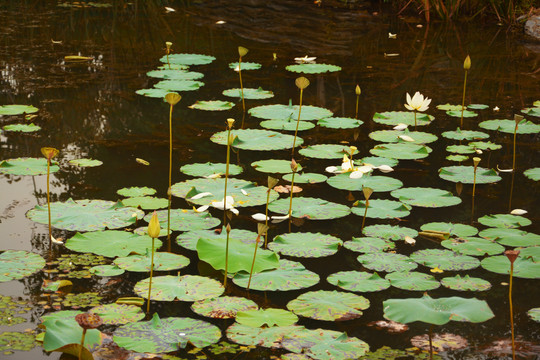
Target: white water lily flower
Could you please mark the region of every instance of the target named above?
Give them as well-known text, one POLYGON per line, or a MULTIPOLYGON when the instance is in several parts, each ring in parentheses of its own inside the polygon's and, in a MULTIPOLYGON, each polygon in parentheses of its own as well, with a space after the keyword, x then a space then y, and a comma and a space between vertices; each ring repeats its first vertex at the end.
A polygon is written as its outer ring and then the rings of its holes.
POLYGON ((303 57, 298 57, 294 58, 295 62, 302 64, 303 63, 314 63, 316 59, 316 57, 308 57, 307 55, 303 57))
POLYGON ((365 165, 354 169, 349 176, 352 179, 357 179, 362 177, 363 175, 368 173, 372 171, 373 167, 368 165, 365 165))
POLYGON ((498 166, 498 164, 496 165, 497 171, 502 172, 513 172, 513 169, 500 169, 498 166))
POLYGON ((375 167, 379 170, 384 173, 388 173, 393 171, 395 170, 391 167, 387 165, 382 165, 377 167, 375 167))
POLYGON ((397 125, 393 127, 394 130, 401 131, 407 129, 408 125, 402 123, 398 123, 397 125))
POLYGON ((175 12, 177 11, 173 8, 169 7, 165 7, 166 12, 175 12))
POLYGON ((476 154, 483 154, 483 151, 480 149, 475 149, 476 154))
POLYGON ((496 105, 493 109, 493 111, 498 111, 501 109, 497 106, 496 105))
POLYGON ((271 217, 272 221, 272 223, 278 223, 283 221, 289 218, 289 217, 288 213, 287 215, 279 216, 273 216, 271 217))
POLYGON ((528 211, 521 209, 515 209, 511 211, 510 214, 515 215, 523 215, 527 213, 528 213, 528 211))
POLYGON ((243 189, 240 189, 242 194, 246 196, 249 194, 243 189))
POLYGON ((195 212, 199 212, 198 213, 206 211, 209 207, 209 205, 204 205, 198 208, 194 208, 195 212))
POLYGON ((52 243, 59 245, 63 245, 64 243, 62 238, 53 238, 55 237, 51 235, 51 239, 52 243))
POLYGON ((428 105, 431 103, 431 99, 425 97, 417 91, 411 99, 411 97, 408 92, 406 95, 407 100, 407 104, 405 104, 405 107, 409 110, 419 111, 422 112, 428 109, 428 105))
POLYGON ((222 174, 220 173, 216 173, 206 176, 204 176, 204 178, 211 179, 220 178, 222 174))
POLYGON ((235 208, 234 207, 234 198, 231 196, 227 196, 221 201, 212 201, 210 205, 215 208, 222 210, 228 210, 232 212, 236 215, 238 215, 239 211, 235 208))
POLYGON ((411 137, 407 135, 400 135, 397 137, 405 141, 410 142, 414 142, 415 140, 411 137))
POLYGON ((326 172, 333 173, 339 172, 339 170, 337 166, 328 166, 330 167, 326 167, 325 170, 326 172))
POLYGON ((411 245, 415 245, 416 241, 415 239, 409 236, 405 236, 404 240, 405 242, 406 243, 411 245))
POLYGON ((209 192, 203 192, 201 193, 200 193, 190 198, 189 200, 196 200, 207 196, 211 196, 213 194, 209 192))
POLYGON ((350 173, 349 178, 354 179, 358 179, 362 177, 364 173, 363 173, 359 171, 354 171, 350 173))
POLYGON ((265 214, 259 213, 255 213, 257 214, 253 214, 252 217, 254 219, 257 221, 264 221, 271 220, 271 218, 266 216, 265 214))

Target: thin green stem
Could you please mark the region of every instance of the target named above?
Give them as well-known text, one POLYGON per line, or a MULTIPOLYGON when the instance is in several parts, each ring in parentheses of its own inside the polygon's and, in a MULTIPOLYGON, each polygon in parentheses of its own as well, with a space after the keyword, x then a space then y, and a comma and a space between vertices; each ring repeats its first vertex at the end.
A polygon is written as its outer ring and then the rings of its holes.
POLYGON ((359 118, 358 117, 358 113, 359 101, 359 95, 357 95, 356 104, 355 119, 359 118))
POLYGON ((515 169, 516 163, 516 137, 517 133, 518 125, 516 124, 514 132, 513 141, 513 162, 512 169, 515 173, 516 167, 515 169))
POLYGON ((82 351, 84 347, 84 342, 87 329, 84 329, 83 327, 83 331, 80 346, 79 350, 78 359, 81 360, 82 358, 82 351))
MULTIPOLYGON (((268 208, 270 196, 270 193, 271 189, 268 189, 267 192, 267 197, 265 211, 265 226, 268 226, 268 208)), ((265 250, 267 248, 268 238, 268 231, 266 231, 265 234, 265 239, 264 246, 265 250)))
POLYGON ((300 94, 299 111, 298 116, 295 133, 293 142, 292 151, 292 156, 294 156, 296 139, 299 126, 299 124, 301 116, 302 101, 303 95, 303 89, 300 89, 300 94))
POLYGON ((227 141, 226 163, 226 169, 224 187, 224 196, 223 203, 224 201, 224 206, 223 211, 224 209, 224 214, 223 225, 226 226, 226 211, 227 205, 226 207, 227 199, 226 201, 227 193, 227 188, 229 172, 230 154, 230 137, 231 129, 229 126, 228 130, 227 141))
POLYGON ((365 212, 363 218, 362 224, 361 227, 361 231, 360 233, 364 232, 363 231, 364 225, 365 225, 365 221, 367 214, 369 204, 369 200, 367 199, 366 198, 365 207, 365 212))
POLYGON ((252 277, 254 266, 256 258, 257 249, 259 245, 258 246, 260 239, 261 234, 258 234, 255 246, 253 259, 250 271, 250 274, 246 290, 249 291, 250 285, 250 284, 252 277))
POLYGON ((511 260, 510 268, 510 272, 509 291, 509 299, 510 317, 511 329, 512 351, 512 356, 513 360, 515 360, 515 343, 514 332, 513 311, 512 293, 513 277, 513 263, 511 260))
POLYGON ((48 158, 47 165, 47 196, 48 216, 48 220, 49 240, 49 256, 51 259, 52 255, 52 231, 51 218, 50 197, 50 186, 49 182, 50 176, 50 161, 48 158))
POLYGON ((241 57, 239 58, 238 69, 239 76, 241 91, 241 95, 243 111, 245 114, 246 109, 245 107, 245 103, 243 89, 243 85, 241 73, 241 62, 242 58, 241 57))
POLYGON ((292 203, 294 191, 294 180, 296 172, 297 171, 293 171, 291 182, 290 195, 290 202, 288 214, 289 218, 289 232, 291 232, 291 228, 292 210, 292 203))
POLYGON ((224 283, 224 287, 225 289, 227 285, 228 273, 228 261, 229 243, 229 231, 227 231, 226 244, 225 263, 225 270, 224 283))
POLYGON ((169 123, 169 162, 168 185, 168 201, 167 224, 167 232, 168 250, 170 253, 171 249, 170 228, 170 217, 172 198, 171 190, 172 182, 172 119, 173 105, 170 106, 169 123))
POLYGON ((154 261, 154 238, 152 238, 152 244, 151 263, 150 275, 149 286, 147 304, 147 315, 149 312, 150 306, 151 292, 153 275, 154 261))
POLYGON ((463 91, 462 100, 461 116, 460 123, 460 128, 463 128, 463 122, 464 106, 466 90, 467 76, 468 72, 469 71, 465 70, 465 74, 463 91))
POLYGON ((416 131, 417 123, 417 112, 415 109, 414 113, 414 117, 415 129, 416 131))

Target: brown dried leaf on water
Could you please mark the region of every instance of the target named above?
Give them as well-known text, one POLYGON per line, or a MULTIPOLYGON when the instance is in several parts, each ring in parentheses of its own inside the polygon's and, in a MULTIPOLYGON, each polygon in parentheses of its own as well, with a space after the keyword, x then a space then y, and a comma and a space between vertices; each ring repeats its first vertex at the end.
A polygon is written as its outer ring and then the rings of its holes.
MULTIPOLYGON (((504 357, 512 357, 512 346, 510 338, 496 340, 491 343, 481 347, 480 352, 487 354, 491 356, 504 357)), ((516 358, 525 359, 535 359, 538 354, 540 354, 540 344, 536 344, 528 341, 523 340, 523 337, 517 336, 515 340, 516 358)))
POLYGON ((384 330, 388 332, 389 333, 402 333, 408 330, 409 329, 408 325, 389 320, 380 320, 378 321, 374 321, 367 324, 369 326, 375 327, 376 329, 380 330, 384 330))
MULTIPOLYGON (((445 333, 443 334, 434 334, 432 337, 432 341, 433 349, 440 352, 465 348, 468 346, 468 341, 463 337, 455 334, 445 333)), ((412 345, 425 350, 429 350, 429 338, 428 334, 424 334, 413 337, 411 340, 412 345)))
MULTIPOLYGON (((286 193, 284 194, 290 193, 290 189, 291 189, 290 185, 279 185, 274 187, 274 190, 278 192, 279 193, 286 193)), ((295 186, 293 191, 294 193, 298 193, 302 191, 303 190, 301 187, 295 186)))

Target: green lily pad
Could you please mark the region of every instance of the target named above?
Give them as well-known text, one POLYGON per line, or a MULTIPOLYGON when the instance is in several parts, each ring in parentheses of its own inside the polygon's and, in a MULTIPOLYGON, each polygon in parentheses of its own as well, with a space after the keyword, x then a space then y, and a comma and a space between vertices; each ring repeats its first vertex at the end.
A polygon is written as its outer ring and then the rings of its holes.
POLYGON ((363 237, 359 238, 353 237, 351 241, 344 242, 344 247, 350 250, 355 252, 366 253, 381 252, 395 248, 395 243, 389 240, 375 237, 363 237))
MULTIPOLYGON (((306 184, 310 184, 321 183, 327 181, 328 177, 324 175, 316 173, 297 173, 294 177, 294 183, 297 184, 302 183, 306 184)), ((292 182, 292 174, 286 174, 281 178, 284 180, 290 182, 292 182)))
POLYGON ((318 233, 289 233, 276 236, 269 245, 270 249, 283 255, 298 257, 314 258, 328 256, 335 254, 339 249, 343 243, 339 238, 329 235, 318 233))
MULTIPOLYGON (((170 224, 169 226, 171 230, 180 231, 186 231, 212 228, 220 224, 220 220, 211 216, 210 214, 206 212, 198 213, 193 210, 181 209, 171 209, 170 214, 170 224)), ((159 210, 155 212, 162 227, 167 227, 168 210, 159 210)), ((149 222, 153 214, 150 213, 145 216, 145 221, 149 222)))
POLYGON ((461 118, 462 115, 465 118, 475 117, 479 115, 478 114, 472 111, 466 110, 465 109, 462 113, 461 109, 459 110, 451 110, 446 112, 446 114, 453 117, 457 117, 461 118))
MULTIPOLYGON (((222 284, 216 280, 205 277, 195 275, 173 276, 153 276, 152 283, 151 300, 162 301, 172 301, 177 300, 191 302, 217 297, 221 295, 224 291, 222 284)), ((139 297, 148 298, 149 282, 149 277, 136 283, 133 290, 139 297)))
MULTIPOLYGON (((154 252, 154 271, 167 271, 180 269, 188 266, 190 262, 188 258, 182 255, 165 252, 154 252)), ((125 257, 119 257, 113 261, 120 268, 128 271, 137 272, 149 272, 151 269, 151 253, 149 252, 144 255, 132 255, 125 257)))
POLYGON ((146 75, 150 77, 163 79, 170 80, 196 80, 204 77, 204 73, 188 71, 181 70, 165 69, 163 70, 155 70, 149 71, 146 75))
POLYGON ((163 63, 177 64, 184 65, 204 65, 212 63, 215 59, 215 57, 207 55, 198 54, 182 53, 177 54, 171 54, 167 56, 164 56, 159 60, 163 63))
POLYGON ((38 108, 35 107, 30 105, 1 105, 0 108, 0 116, 3 115, 17 115, 27 113, 27 114, 34 113, 38 111, 38 108))
MULTIPOLYGON (((498 131, 513 134, 515 130, 516 124, 514 120, 496 119, 494 120, 490 120, 484 121, 478 124, 478 126, 485 129, 498 131)), ((518 125, 517 134, 535 134, 540 132, 540 125, 531 122, 525 119, 523 119, 518 125)))
MULTIPOLYGON (((536 279, 540 279, 540 262, 528 257, 524 257, 520 255, 516 259, 513 266, 513 276, 519 278, 536 279)), ((502 274, 510 274, 510 260, 504 255, 498 255, 485 258, 481 262, 482 268, 495 273, 502 274)))
MULTIPOLYGON (((169 89, 162 89, 150 88, 148 89, 140 89, 134 92, 139 95, 153 98, 157 98, 164 99, 165 95, 171 92, 169 89)), ((181 88, 180 92, 181 91, 196 90, 201 87, 203 83, 192 81, 185 81, 181 84, 186 88, 181 88)))
MULTIPOLYGON (((290 104, 288 105, 275 104, 271 105, 264 105, 252 108, 247 112, 252 116, 268 120, 273 119, 285 120, 290 119, 298 120, 299 105, 294 105, 290 104)), ((324 108, 307 105, 303 105, 301 109, 300 120, 310 121, 311 120, 316 120, 332 116, 332 112, 324 108)))
MULTIPOLYGON (((82 233, 78 233, 66 241, 65 246, 70 250, 84 253, 88 252, 108 257, 127 256, 131 253, 145 254, 148 250, 152 248, 152 240, 148 235, 142 236, 124 231, 112 230, 101 231, 82 233)), ((162 242, 159 240, 155 240, 155 249, 161 248, 162 242)))
POLYGON ((0 314, 0 326, 11 326, 23 323, 27 321, 24 317, 18 316, 16 315, 25 314, 31 309, 28 307, 29 303, 27 301, 17 300, 9 296, 0 295, 0 308, 2 311, 0 314))
POLYGON ((432 149, 426 146, 410 143, 395 143, 393 144, 385 144, 377 145, 369 151, 371 154, 382 157, 398 159, 419 159, 427 157, 432 150, 432 149))
POLYGON ((451 320, 458 321, 464 321, 476 323, 487 321, 495 316, 485 301, 474 298, 465 298, 457 297, 441 298, 435 299, 426 294, 420 298, 398 299, 390 299, 383 302, 384 314, 385 318, 404 324, 417 321, 438 325, 443 325, 447 323, 451 320))
POLYGON ((258 346, 272 348, 281 348, 281 341, 285 335, 302 330, 305 327, 296 325, 267 327, 265 328, 248 326, 236 323, 235 323, 226 330, 227 338, 236 343, 253 346, 258 346))
POLYGON ((476 268, 480 265, 480 261, 473 257, 466 255, 461 255, 450 250, 430 249, 425 250, 419 250, 411 254, 410 258, 414 261, 425 266, 432 268, 438 268, 445 271, 453 271, 468 270, 476 268))
POLYGON ((235 105, 234 103, 226 101, 216 100, 211 100, 209 101, 196 101, 193 105, 189 106, 189 108, 208 111, 221 111, 228 110, 232 109, 235 105))
POLYGON ((39 131, 42 128, 32 123, 30 124, 15 124, 5 125, 3 128, 4 131, 18 132, 22 132, 27 133, 39 131))
POLYGON ((390 287, 390 282, 386 279, 381 278, 377 273, 372 273, 356 271, 342 271, 337 273, 331 274, 326 278, 329 283, 348 291, 359 292, 373 292, 385 290, 390 287))
MULTIPOLYGON (((349 215, 351 211, 350 208, 344 205, 316 198, 302 197, 294 197, 292 204, 292 217, 299 218, 305 218, 315 220, 323 220, 340 218, 349 215)), ((289 214, 290 198, 283 198, 274 201, 269 204, 269 210, 280 214, 289 214)))
POLYGON ((365 157, 360 160, 360 163, 364 164, 369 164, 376 167, 384 165, 388 165, 388 166, 392 167, 396 166, 399 162, 397 159, 393 159, 382 157, 377 157, 379 156, 375 157, 365 157))
MULTIPOLYGON (((163 97, 168 93, 173 92, 193 91, 197 90, 201 87, 204 86, 204 82, 192 80, 162 80, 153 86, 158 90, 165 90, 163 97)), ((144 94, 138 93, 141 95, 149 96, 149 91, 139 90, 140 92, 144 92, 144 94)), ((156 95, 151 97, 157 97, 156 95)))
MULTIPOLYGON (((179 235, 176 240, 179 245, 189 250, 196 251, 197 241, 202 238, 225 242, 227 235, 225 229, 221 229, 221 231, 217 232, 213 230, 196 230, 188 231, 179 235)), ((254 244, 256 241, 257 233, 252 231, 237 229, 233 228, 229 235, 229 239, 233 239, 248 244, 254 244)))
POLYGON ((474 174, 474 166, 451 166, 449 167, 443 167, 439 169, 439 175, 442 179, 447 180, 453 182, 460 182, 466 184, 473 184, 475 180, 477 185, 478 184, 494 183, 500 181, 501 177, 492 169, 477 167, 476 174, 476 180, 474 174))
MULTIPOLYGON (((47 160, 44 158, 18 158, 12 159, 4 160, 0 162, 0 173, 14 175, 42 175, 47 174, 47 160)), ((52 162, 50 168, 50 173, 53 173, 59 170, 59 166, 56 162, 52 162)))
POLYGON ((341 67, 334 65, 328 64, 306 63, 301 64, 297 64, 291 65, 286 66, 286 70, 297 73, 314 74, 319 74, 329 72, 336 72, 341 70, 341 67))
POLYGON ((527 312, 528 316, 533 320, 537 322, 540 322, 540 306, 539 308, 535 308, 531 309, 527 312))
MULTIPOLYGON (((274 159, 270 159, 268 160, 261 160, 251 163, 251 166, 258 171, 266 173, 281 174, 291 173, 291 161, 274 159)), ((301 171, 302 167, 299 163, 298 166, 297 171, 301 171)))
POLYGON ((509 214, 491 214, 480 217, 477 222, 489 227, 504 228, 512 229, 530 225, 532 221, 522 216, 515 215, 509 214))
POLYGON ((86 292, 84 293, 79 293, 75 294, 71 293, 66 295, 65 299, 61 302, 64 307, 80 308, 83 308, 99 306, 101 300, 104 298, 95 292, 86 292))
POLYGON ((133 305, 120 304, 112 303, 113 304, 101 305, 93 308, 89 310, 89 313, 93 313, 99 315, 103 322, 103 324, 113 325, 126 324, 139 321, 145 317, 145 315, 142 311, 140 307, 133 305))
POLYGON ((470 104, 466 107, 470 109, 481 110, 489 108, 489 106, 484 104, 470 104))
POLYGON ((37 335, 32 331, 25 332, 2 332, 0 335, 0 353, 3 353, 5 355, 12 355, 14 350, 19 351, 29 351, 33 349, 36 345, 35 335, 37 335))
POLYGON ((289 326, 294 324, 298 321, 298 317, 294 314, 286 310, 271 308, 266 309, 257 309, 242 311, 238 311, 236 318, 237 323, 247 326, 258 328, 258 327, 289 326))
MULTIPOLYGON (((448 103, 446 104, 441 104, 436 106, 437 109, 445 111, 461 111, 462 107, 462 105, 452 105, 448 103)), ((464 106, 465 110, 467 107, 468 106, 464 106)))
POLYGON ((147 196, 141 196, 139 197, 132 197, 123 199, 122 202, 125 206, 127 206, 144 209, 145 210, 154 210, 164 208, 168 206, 168 199, 163 198, 159 198, 147 196))
POLYGON ((363 228, 363 234, 369 237, 375 237, 393 241, 402 240, 408 236, 414 238, 418 235, 417 231, 413 229, 405 227, 389 225, 370 225, 363 228))
POLYGON ((527 108, 521 110, 521 112, 527 115, 534 116, 540 116, 540 106, 535 102, 536 103, 535 107, 527 108))
POLYGON ((374 175, 365 175, 360 178, 351 178, 349 173, 343 173, 330 177, 327 181, 328 184, 333 187, 339 189, 353 191, 361 191, 365 187, 369 187, 375 192, 385 192, 398 189, 404 185, 400 180, 392 178, 393 177, 374 175))
POLYGON ((0 282, 4 282, 8 281, 21 279, 38 271, 45 266, 45 260, 40 255, 22 250, 6 250, 0 254, 0 282))
POLYGON ((445 157, 447 158, 446 159, 450 161, 461 162, 465 161, 469 159, 469 156, 463 155, 449 155, 445 157))
POLYGON ((352 213, 363 217, 365 213, 367 218, 378 218, 382 219, 395 218, 401 218, 406 217, 410 214, 411 206, 402 203, 397 201, 387 200, 375 200, 369 200, 369 205, 366 213, 366 208, 365 201, 358 201, 354 203, 351 209, 352 213))
MULTIPOLYGON (((250 289, 262 291, 285 291, 294 290, 311 287, 319 282, 319 276, 315 273, 306 269, 301 263, 284 259, 280 259, 278 269, 260 272, 253 275, 251 280, 250 289)), ((239 273, 234 276, 233 281, 236 285, 246 288, 249 278, 249 274, 243 273, 239 273)))
POLYGON ((531 258, 533 261, 540 262, 540 246, 534 246, 532 247, 520 248, 520 255, 525 258, 531 258))
POLYGON ((158 353, 175 351, 185 348, 189 342, 196 347, 202 348, 218 342, 221 336, 221 332, 218 327, 203 321, 189 318, 168 318, 160 319, 158 315, 154 314, 152 320, 143 322, 135 322, 124 325, 118 328, 114 333, 114 342, 120 346, 126 349, 137 352, 158 353))
POLYGON ((489 141, 486 142, 482 141, 475 141, 477 142, 472 142, 468 143, 468 146, 474 148, 476 151, 476 149, 483 150, 497 150, 502 148, 502 145, 496 144, 489 141))
POLYGON ((127 197, 150 196, 155 194, 156 190, 152 188, 146 187, 131 187, 127 188, 124 188, 117 190, 117 194, 126 197, 127 197))
POLYGON ((445 287, 449 288, 453 290, 464 291, 485 291, 491 289, 491 283, 481 278, 469 277, 469 274, 462 277, 459 274, 454 277, 446 277, 441 280, 441 284, 445 287))
POLYGON ((125 270, 121 269, 114 265, 99 265, 93 267, 89 269, 89 272, 94 275, 105 277, 108 277, 121 275, 125 273, 125 270))
POLYGON ((421 226, 421 231, 434 231, 445 232, 449 234, 449 236, 466 237, 474 236, 479 232, 475 227, 468 225, 456 223, 433 222, 431 223, 427 223, 421 226))
POLYGON ((374 140, 377 141, 389 143, 396 143, 406 141, 398 137, 401 136, 407 136, 413 139, 415 141, 410 141, 407 143, 418 144, 425 144, 434 142, 439 138, 435 135, 430 133, 423 132, 413 131, 404 130, 406 131, 390 130, 380 130, 378 131, 374 131, 369 134, 369 137, 374 140))
MULTIPOLYGON (((69 318, 54 318, 45 320, 42 324, 46 329, 43 341, 43 349, 46 351, 58 351, 67 353, 75 356, 79 355, 80 343, 82 338, 83 330, 78 324, 73 316, 69 318)), ((82 359, 92 359, 92 353, 87 349, 92 349, 101 344, 103 336, 99 330, 95 329, 88 329, 85 334, 84 343, 82 350, 82 359)))
POLYGON ((86 158, 82 158, 78 159, 74 159, 69 161, 70 164, 73 165, 80 167, 95 167, 99 166, 103 164, 103 162, 99 160, 86 158))
POLYGON ((358 127, 364 123, 363 121, 357 119, 344 117, 329 117, 318 120, 317 125, 325 128, 338 129, 353 129, 358 127))
POLYGON ((390 195, 402 202, 413 206, 433 208, 451 206, 461 203, 461 199, 452 195, 452 193, 444 190, 433 188, 412 187, 410 188, 404 188, 392 191, 390 195))
MULTIPOLYGON (((211 177, 214 175, 218 175, 225 176, 226 170, 226 163, 214 163, 208 162, 206 163, 200 163, 188 164, 181 167, 180 170, 184 174, 196 177, 211 177)), ((233 176, 242 173, 243 169, 239 165, 229 164, 229 176, 233 176)))
MULTIPOLYGON (((250 62, 242 62, 241 65, 241 69, 242 71, 247 70, 255 70, 260 69, 262 65, 260 63, 250 62)), ((228 63, 229 68, 234 70, 238 68, 239 64, 238 62, 228 63)))
POLYGON ((274 120, 267 120, 260 122, 260 126, 266 129, 275 130, 292 131, 296 131, 298 128, 298 131, 304 131, 309 130, 315 127, 315 124, 308 121, 301 121, 297 122, 297 120, 292 119, 286 120, 282 120, 276 119, 274 120))
POLYGON ((338 321, 351 320, 362 316, 362 311, 368 308, 370 304, 368 300, 364 297, 348 293, 336 291, 327 291, 321 290, 309 292, 302 294, 287 304, 287 308, 298 315, 318 320, 333 321, 338 321))
MULTIPOLYGON (((76 200, 69 199, 64 202, 54 202, 50 204, 51 214, 51 222, 53 227, 73 231, 91 231, 102 230, 106 228, 113 229, 125 227, 131 225, 139 218, 143 216, 142 211, 131 207, 124 207, 121 202, 115 202, 100 200, 76 200)), ((26 215, 29 219, 42 224, 48 224, 48 210, 46 205, 42 206, 37 205, 35 208, 27 212, 26 215)))
POLYGON ((540 181, 540 167, 536 167, 538 168, 531 168, 526 170, 523 174, 528 178, 535 181, 540 181))
POLYGON ((456 128, 458 129, 454 131, 447 131, 442 133, 442 136, 448 139, 459 140, 479 140, 489 138, 489 134, 483 132, 470 130, 461 130, 460 128, 456 128))
POLYGON ((481 238, 473 237, 462 237, 455 239, 450 239, 442 241, 441 245, 446 248, 460 254, 467 255, 475 256, 494 255, 502 253, 505 249, 504 247, 498 244, 493 241, 481 238))
MULTIPOLYGON (((240 149, 249 150, 256 150, 261 151, 274 150, 291 149, 294 141, 294 136, 279 133, 271 130, 253 129, 239 129, 231 132, 235 137, 232 146, 240 149)), ((224 131, 213 134, 210 140, 221 145, 226 145, 227 141, 228 131, 224 131)), ((303 140, 297 136, 295 146, 300 146, 303 142, 303 140)))
MULTIPOLYGON (((260 88, 243 88, 243 95, 244 99, 266 99, 274 97, 274 93, 268 90, 264 90, 260 88)), ((223 90, 222 94, 226 96, 231 97, 242 98, 242 89, 236 88, 231 89, 223 90)))
POLYGON ((390 281, 390 285, 400 289, 414 291, 426 291, 435 289, 440 287, 440 283, 431 275, 426 274, 412 271, 406 272, 394 272, 386 275, 386 280, 390 281))
POLYGON ((471 154, 475 153, 475 149, 472 147, 468 145, 451 145, 446 147, 446 151, 448 152, 460 154, 471 154))
POLYGON ((316 145, 311 145, 299 150, 299 153, 304 156, 311 158, 324 159, 342 159, 344 154, 349 154, 350 150, 348 146, 343 145, 331 144, 320 144, 316 145))
POLYGON ((253 301, 242 297, 226 296, 220 297, 198 301, 192 304, 191 309, 196 313, 203 316, 214 318, 224 319, 235 318, 238 311, 256 310, 260 307, 253 301))
POLYGON ((363 266, 369 269, 374 271, 385 272, 408 271, 416 269, 418 265, 412 260, 408 257, 404 255, 394 253, 374 252, 358 256, 357 259, 363 266))
POLYGON ((502 245, 516 247, 520 246, 521 247, 536 246, 540 245, 540 235, 533 233, 527 232, 519 229, 499 228, 489 228, 480 232, 479 236, 496 242, 502 245))
MULTIPOLYGON (((415 126, 414 112, 404 111, 394 111, 390 112, 375 113, 373 117, 373 122, 389 125, 395 126, 399 124, 403 124, 411 126, 415 126)), ((416 113, 416 122, 418 126, 428 125, 434 120, 433 116, 421 113, 416 113)))

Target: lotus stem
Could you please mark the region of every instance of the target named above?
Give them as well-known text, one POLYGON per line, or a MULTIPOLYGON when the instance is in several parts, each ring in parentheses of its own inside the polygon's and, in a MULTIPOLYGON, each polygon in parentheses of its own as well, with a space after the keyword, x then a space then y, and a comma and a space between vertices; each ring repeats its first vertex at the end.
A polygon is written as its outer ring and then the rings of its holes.
POLYGON ((298 117, 295 132, 292 149, 292 157, 294 157, 296 139, 299 126, 299 124, 301 117, 302 102, 303 96, 303 91, 310 83, 308 79, 304 77, 300 77, 295 80, 296 87, 297 86, 300 90, 300 95, 299 106, 298 117))
POLYGON ((52 258, 52 229, 51 218, 50 197, 50 161, 48 158, 47 165, 47 195, 48 217, 48 223, 49 245, 49 257, 52 258))
POLYGON ((78 359, 81 360, 82 358, 82 350, 84 346, 84 342, 87 329, 85 328, 83 328, 83 331, 80 346, 79 350, 78 359))
POLYGON ((292 176, 291 180, 290 197, 290 201, 288 214, 289 218, 289 232, 291 232, 291 228, 292 210, 292 205, 294 190, 294 180, 296 172, 298 168, 298 165, 294 159, 292 159, 291 164, 292 176))
POLYGON ((364 187, 363 186, 362 191, 366 200, 365 203, 365 210, 362 222, 361 228, 361 232, 362 234, 363 230, 365 224, 365 220, 367 215, 367 211, 369 206, 369 199, 373 192, 373 189, 372 189, 368 187, 364 187))
POLYGON ((225 269, 224 283, 223 285, 225 289, 227 285, 228 273, 228 262, 229 242, 229 238, 231 229, 230 224, 227 224, 226 229, 226 244, 225 263, 225 269))
POLYGON ((147 308, 146 312, 149 313, 151 296, 152 282, 153 277, 154 259, 154 242, 155 238, 153 236, 152 238, 152 242, 151 261, 151 266, 150 273, 149 288, 148 293, 147 308))
POLYGON ((241 73, 241 65, 242 57, 239 57, 238 68, 239 78, 241 91, 241 95, 243 111, 245 114, 246 109, 245 106, 245 102, 243 90, 243 85, 241 73))
POLYGON ((366 199, 365 204, 365 211, 363 217, 361 228, 361 232, 362 234, 363 230, 365 224, 365 220, 367 215, 367 211, 369 206, 369 201, 370 200, 366 199))
POLYGON ((355 119, 358 119, 358 115, 359 101, 359 97, 361 93, 361 89, 360 89, 359 85, 357 85, 355 90, 356 96, 357 94, 356 100, 356 104, 355 119))
POLYGON ((246 290, 249 291, 251 281, 255 263, 257 250, 259 246, 260 238, 262 234, 267 232, 268 228, 268 226, 266 225, 258 224, 258 235, 256 239, 255 247, 254 252, 253 259, 250 271, 250 274, 246 290))
POLYGON ((510 316, 511 330, 512 352, 512 359, 515 360, 515 340, 514 333, 513 312, 512 291, 513 279, 513 275, 514 263, 519 255, 520 251, 518 250, 506 250, 504 253, 507 258, 509 259, 510 263, 510 268, 509 291, 509 302, 510 316))
POLYGON ((523 120, 523 116, 519 115, 514 115, 515 125, 514 133, 513 138, 513 162, 512 169, 515 173, 516 167, 516 142, 517 132, 519 124, 520 121, 523 120))
POLYGON ((462 100, 461 115, 460 124, 460 128, 463 128, 463 120, 464 108, 466 89, 468 70, 470 69, 471 65, 471 60, 468 54, 466 58, 464 61, 464 65, 463 65, 465 72, 463 90, 462 100))
MULTIPOLYGON (((268 209, 270 194, 271 189, 269 188, 267 191, 267 197, 265 211, 265 226, 268 227, 268 209)), ((267 248, 268 238, 268 233, 266 230, 265 235, 264 247, 265 249, 267 248)))
POLYGON ((415 129, 416 131, 417 123, 417 112, 415 109, 414 113, 414 117, 415 129))
POLYGON ((167 62, 169 70, 171 69, 171 66, 169 60, 169 56, 172 44, 171 42, 166 42, 166 54, 167 62))
POLYGON ((167 224, 167 233, 168 251, 171 252, 170 228, 170 217, 172 198, 172 194, 171 190, 172 184, 172 119, 173 105, 170 105, 169 120, 169 161, 168 184, 168 192, 167 190, 168 198, 167 224))
POLYGON ((224 212, 224 216, 223 223, 225 226, 226 222, 226 211, 227 207, 226 205, 227 201, 226 196, 227 198, 227 188, 229 172, 230 156, 230 147, 232 143, 231 138, 231 130, 235 120, 231 118, 230 118, 226 120, 228 124, 227 131, 227 140, 226 163, 225 177, 224 188, 224 208, 223 206, 224 212))
POLYGON ((433 325, 430 325, 429 332, 429 338, 430 356, 430 360, 434 359, 433 358, 433 350, 432 337, 432 333, 433 325))

